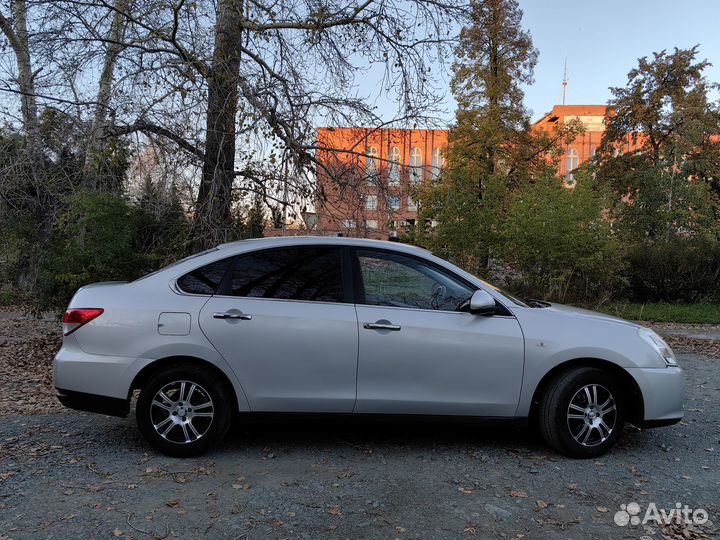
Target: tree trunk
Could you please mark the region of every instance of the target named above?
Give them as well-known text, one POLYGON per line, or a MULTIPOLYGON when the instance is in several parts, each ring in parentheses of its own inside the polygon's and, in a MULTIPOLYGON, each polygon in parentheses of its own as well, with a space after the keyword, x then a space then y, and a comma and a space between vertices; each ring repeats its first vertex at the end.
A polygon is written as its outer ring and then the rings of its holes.
POLYGON ((18 86, 21 93, 21 110, 24 128, 27 138, 27 152, 34 183, 38 193, 42 192, 42 184, 44 180, 45 164, 40 133, 34 81, 28 42, 27 21, 27 8, 25 0, 14 0, 11 4, 12 15, 14 20, 14 28, 7 19, 0 14, 0 28, 6 36, 14 53, 18 67, 18 86))
POLYGON ((231 204, 231 190, 234 177, 235 147, 235 123, 237 110, 241 36, 242 0, 218 0, 214 51, 211 71, 208 78, 208 103, 206 123, 205 155, 193 226, 193 248, 197 250, 225 241, 229 223, 231 204))
MULTIPOLYGON (((52 225, 53 205, 46 183, 46 167, 40 130, 34 82, 29 45, 27 25, 27 6, 25 0, 12 0, 11 5, 12 16, 14 25, 0 13, 0 29, 6 36, 14 53, 18 68, 17 84, 20 92, 21 110, 23 125, 26 136, 26 154, 32 179, 32 207, 37 228, 35 232, 41 242, 48 238, 52 225)), ((35 283, 36 259, 36 250, 32 250, 19 261, 17 273, 15 277, 15 285, 22 289, 31 289, 35 283)))
POLYGON ((128 0, 115 0, 115 12, 109 33, 109 37, 103 67, 99 81, 97 100, 83 164, 83 184, 88 189, 95 190, 103 187, 97 183, 103 177, 101 173, 104 147, 103 141, 108 125, 108 114, 116 63, 124 48, 123 41, 125 33, 126 22, 125 13, 128 8, 128 0))

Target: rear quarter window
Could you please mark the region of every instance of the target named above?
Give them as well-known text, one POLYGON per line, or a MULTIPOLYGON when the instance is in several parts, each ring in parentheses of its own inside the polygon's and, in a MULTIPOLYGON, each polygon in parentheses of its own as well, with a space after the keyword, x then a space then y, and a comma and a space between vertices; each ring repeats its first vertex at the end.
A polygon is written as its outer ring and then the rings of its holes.
POLYGON ((194 270, 180 277, 177 281, 177 285, 180 290, 186 293, 192 294, 211 295, 215 294, 232 260, 229 258, 214 262, 200 268, 194 270))

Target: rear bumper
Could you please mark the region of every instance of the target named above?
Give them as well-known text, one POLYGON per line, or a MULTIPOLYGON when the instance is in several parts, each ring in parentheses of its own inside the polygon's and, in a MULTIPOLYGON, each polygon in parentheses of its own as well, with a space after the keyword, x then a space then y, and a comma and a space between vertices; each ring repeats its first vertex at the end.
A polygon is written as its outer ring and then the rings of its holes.
POLYGON ((92 412, 111 416, 126 417, 129 412, 129 400, 120 398, 116 398, 56 388, 56 394, 60 402, 66 407, 82 411, 92 412))

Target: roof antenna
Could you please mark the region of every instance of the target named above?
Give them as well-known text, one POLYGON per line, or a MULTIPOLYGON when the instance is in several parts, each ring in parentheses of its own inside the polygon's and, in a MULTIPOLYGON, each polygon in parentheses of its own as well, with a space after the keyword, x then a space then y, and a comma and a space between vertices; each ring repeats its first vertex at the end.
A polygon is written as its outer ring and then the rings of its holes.
POLYGON ((566 99, 566 89, 568 81, 567 76, 567 57, 565 57, 564 68, 564 74, 562 84, 563 88, 562 101, 562 105, 565 105, 566 99))

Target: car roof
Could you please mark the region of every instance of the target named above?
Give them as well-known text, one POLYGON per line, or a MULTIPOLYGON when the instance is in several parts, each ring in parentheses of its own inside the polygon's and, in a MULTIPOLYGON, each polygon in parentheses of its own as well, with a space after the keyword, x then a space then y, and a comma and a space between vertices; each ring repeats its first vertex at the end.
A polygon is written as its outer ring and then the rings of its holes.
POLYGON ((243 240, 221 244, 217 246, 219 250, 234 250, 245 251, 244 247, 252 250, 265 248, 301 245, 323 245, 384 248, 399 251, 421 253, 426 255, 430 253, 427 249, 398 242, 359 238, 331 236, 287 236, 285 237, 269 237, 243 240))

